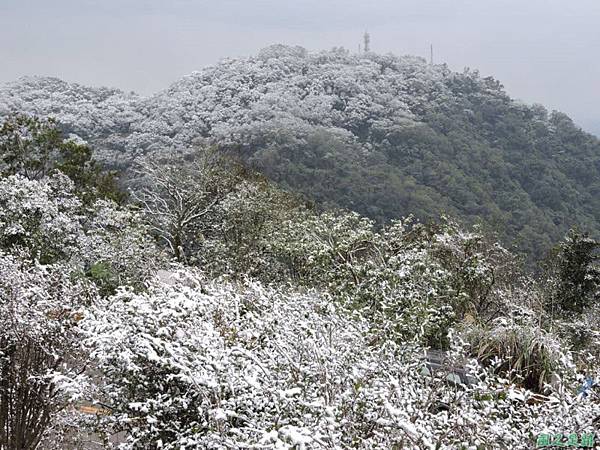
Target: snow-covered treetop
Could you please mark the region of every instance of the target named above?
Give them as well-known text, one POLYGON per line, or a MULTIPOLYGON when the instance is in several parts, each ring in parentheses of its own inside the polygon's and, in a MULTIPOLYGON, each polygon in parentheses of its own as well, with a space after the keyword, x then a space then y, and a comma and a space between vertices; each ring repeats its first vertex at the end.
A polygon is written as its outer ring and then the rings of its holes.
POLYGON ((314 126, 341 131, 349 140, 361 137, 365 127, 387 128, 417 121, 425 111, 453 101, 467 85, 500 98, 506 97, 500 87, 480 78, 476 72, 454 73, 444 65, 430 65, 420 57, 368 54, 352 54, 342 49, 311 53, 301 47, 274 45, 262 50, 254 57, 227 60, 193 73, 172 84, 169 88, 148 98, 108 88, 91 88, 53 78, 28 77, 0 86, 0 117, 17 111, 40 116, 53 116, 69 131, 88 139, 99 147, 113 151, 127 150, 133 153, 161 146, 172 147, 187 146, 199 137, 215 139, 222 143, 253 144, 262 134, 285 128, 300 136, 314 126))
POLYGON ((600 215, 592 187, 599 183, 600 141, 580 131, 563 113, 549 113, 540 105, 528 106, 512 100, 497 79, 481 76, 476 70, 452 71, 445 64, 434 65, 419 57, 356 53, 337 48, 328 51, 310 52, 300 47, 273 45, 248 58, 227 59, 182 78, 164 90, 147 98, 107 88, 89 88, 50 78, 26 78, 0 87, 0 118, 14 112, 55 117, 67 135, 79 136, 93 148, 97 159, 114 167, 127 167, 144 155, 175 151, 210 143, 229 149, 270 178, 316 199, 351 209, 380 222, 412 214, 424 221, 446 212, 473 224, 481 219, 498 229, 502 242, 525 241, 524 253, 538 258, 576 222, 598 231, 600 215))

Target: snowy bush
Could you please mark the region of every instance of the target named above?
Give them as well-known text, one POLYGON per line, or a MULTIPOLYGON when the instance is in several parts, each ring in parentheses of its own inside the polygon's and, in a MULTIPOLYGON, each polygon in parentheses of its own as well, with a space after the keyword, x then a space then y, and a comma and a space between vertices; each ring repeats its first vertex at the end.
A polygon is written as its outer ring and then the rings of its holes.
POLYGON ((46 263, 63 262, 68 264, 73 271, 86 273, 99 284, 105 293, 109 293, 121 284, 139 285, 160 266, 161 259, 147 228, 138 214, 109 200, 99 200, 86 207, 73 193, 73 182, 60 172, 40 180, 32 180, 16 175, 0 179, 0 249, 15 254, 26 254, 28 258, 46 263))
POLYGON ((0 179, 0 247, 11 250, 28 252, 32 258, 36 258, 44 262, 52 262, 58 260, 68 260, 76 256, 83 233, 80 225, 83 219, 80 200, 73 194, 73 182, 61 173, 38 181, 15 175, 0 179))
POLYGON ((164 264, 166 259, 160 252, 150 234, 150 230, 145 224, 141 214, 128 208, 120 207, 110 200, 98 200, 87 209, 87 220, 85 224, 85 236, 81 242, 80 257, 83 261, 86 272, 96 283, 100 288, 103 294, 113 293, 117 287, 126 285, 138 288, 142 287, 147 279, 153 275, 164 264))
POLYGON ((199 273, 188 269, 175 272, 167 283, 157 281, 142 295, 124 291, 98 305, 83 323, 100 380, 96 399, 107 411, 101 418, 104 432, 126 431, 127 439, 121 448, 197 448, 216 449, 239 448, 332 448, 532 448, 536 434, 547 431, 590 429, 591 422, 600 412, 600 406, 594 398, 584 398, 559 390, 543 399, 483 369, 466 357, 466 345, 457 337, 450 337, 451 349, 447 354, 448 367, 461 363, 476 382, 469 386, 457 383, 451 372, 424 372, 425 348, 396 342, 371 327, 370 319, 356 313, 350 314, 317 293, 268 288, 256 283, 230 284, 210 281, 199 273))
POLYGON ((83 316, 83 311, 95 297, 95 290, 87 283, 70 278, 69 269, 58 265, 44 266, 0 252, 0 362, 0 448, 34 449, 47 432, 61 425, 55 421, 57 413, 84 397, 87 386, 87 378, 83 375, 85 358, 79 350, 78 322, 83 316))

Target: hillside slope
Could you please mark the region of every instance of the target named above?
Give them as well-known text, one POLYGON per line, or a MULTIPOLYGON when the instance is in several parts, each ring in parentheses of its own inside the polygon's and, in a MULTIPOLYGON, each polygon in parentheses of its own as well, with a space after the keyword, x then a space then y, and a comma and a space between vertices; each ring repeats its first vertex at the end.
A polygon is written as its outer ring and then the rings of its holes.
POLYGON ((480 222, 497 231, 506 244, 515 244, 530 257, 538 258, 574 224, 595 232, 600 230, 600 140, 578 128, 566 115, 513 101, 496 79, 482 77, 475 71, 453 72, 444 65, 429 65, 422 58, 371 54, 353 55, 341 49, 311 54, 299 47, 271 46, 252 58, 227 60, 184 78, 149 99, 111 89, 93 89, 49 79, 28 78, 0 87, 0 116, 16 111, 55 116, 65 128, 91 142, 112 164, 127 165, 132 159, 144 153, 185 147, 208 141, 240 154, 244 159, 281 184, 313 196, 316 200, 348 207, 382 222, 411 213, 424 220, 446 212, 468 223, 480 222))

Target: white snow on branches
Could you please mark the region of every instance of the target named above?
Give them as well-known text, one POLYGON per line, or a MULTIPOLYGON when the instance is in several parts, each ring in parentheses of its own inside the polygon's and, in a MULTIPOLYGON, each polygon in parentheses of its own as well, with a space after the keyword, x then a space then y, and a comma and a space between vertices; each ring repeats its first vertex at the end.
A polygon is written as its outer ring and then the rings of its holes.
MULTIPOLYGON (((314 291, 301 293, 266 287, 251 281, 240 284, 210 281, 194 269, 177 270, 167 285, 156 280, 147 293, 137 294, 125 290, 98 304, 82 323, 93 358, 103 377, 96 394, 112 413, 102 418, 108 430, 128 430, 128 439, 123 448, 285 448, 441 448, 505 445, 510 448, 530 448, 534 436, 541 431, 588 428, 600 409, 594 402, 557 395, 549 401, 536 402, 530 392, 506 384, 471 361, 469 370, 480 382, 472 386, 454 385, 443 375, 423 375, 424 352, 422 348, 396 343, 374 334, 367 319, 350 315, 314 291)), ((463 343, 454 339, 451 354, 461 355, 463 343)))

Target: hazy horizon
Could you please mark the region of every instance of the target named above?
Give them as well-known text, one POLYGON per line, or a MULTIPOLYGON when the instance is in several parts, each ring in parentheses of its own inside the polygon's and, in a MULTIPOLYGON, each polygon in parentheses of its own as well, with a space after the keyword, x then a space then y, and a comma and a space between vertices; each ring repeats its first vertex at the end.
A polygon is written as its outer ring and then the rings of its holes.
POLYGON ((540 103, 568 114, 583 128, 600 134, 600 88, 597 81, 600 77, 600 62, 590 56, 600 43, 596 25, 600 19, 600 2, 581 0, 567 3, 556 0, 534 0, 524 4, 515 0, 497 0, 484 3, 471 0, 417 2, 381 0, 375 4, 355 1, 251 1, 229 0, 218 2, 177 0, 166 3, 155 0, 79 0, 56 0, 50 5, 41 1, 4 0, 0 6, 0 40, 12 43, 0 47, 0 59, 3 63, 0 82, 9 82, 26 75, 55 76, 67 81, 94 86, 109 86, 148 95, 166 88, 182 76, 216 63, 222 58, 251 56, 268 45, 278 43, 301 46, 315 52, 340 45, 352 51, 357 49, 365 29, 371 34, 372 50, 379 53, 412 54, 429 58, 429 46, 434 45, 434 60, 458 71, 470 67, 499 80, 512 97, 530 103, 540 103))

